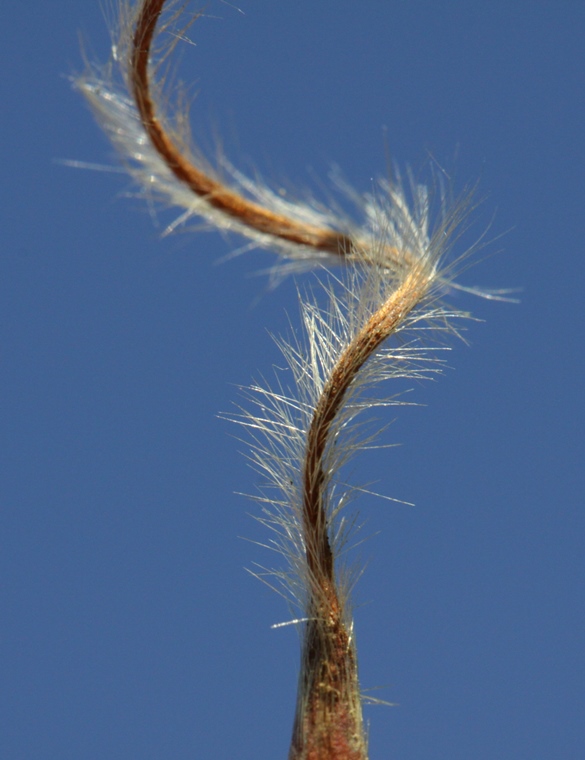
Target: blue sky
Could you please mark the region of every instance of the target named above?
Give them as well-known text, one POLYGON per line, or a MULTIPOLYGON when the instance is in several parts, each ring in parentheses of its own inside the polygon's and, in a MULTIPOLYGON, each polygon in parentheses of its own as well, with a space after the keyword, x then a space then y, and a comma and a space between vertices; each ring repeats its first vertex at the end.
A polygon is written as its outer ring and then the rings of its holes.
MULTIPOLYGON (((490 224, 491 255, 462 277, 465 284, 523 288, 518 306, 457 297, 482 321, 468 325, 469 346, 454 343, 446 376, 413 390, 420 407, 399 409, 386 440, 404 444, 357 461, 356 478, 416 507, 363 498, 358 505, 370 539, 361 549, 367 568, 354 597, 362 686, 399 707, 369 707, 371 757, 541 760, 582 758, 585 744, 583 417, 583 217, 585 154, 585 3, 564 1, 298 0, 294 3, 239 0, 244 14, 217 2, 189 33, 197 46, 183 45, 180 74, 200 92, 193 108, 193 131, 206 147, 220 133, 227 155, 243 169, 256 168, 274 185, 317 190, 335 164, 360 192, 386 171, 386 155, 423 173, 433 157, 452 178, 455 190, 479 180, 478 233, 490 224)), ((86 760, 286 757, 295 698, 298 643, 294 628, 270 629, 290 615, 284 603, 243 570, 271 558, 251 542, 266 538, 251 516, 256 507, 235 493, 253 491, 256 477, 246 465, 235 431, 216 415, 231 409, 241 386, 269 371, 279 357, 268 332, 281 333, 296 313, 294 280, 269 293, 259 272, 271 259, 260 252, 215 265, 239 243, 208 233, 159 238, 170 213, 158 213, 158 229, 142 201, 123 197, 132 187, 121 174, 70 169, 60 159, 115 164, 109 147, 67 77, 82 66, 78 40, 80 30, 99 59, 108 57, 108 38, 99 4, 93 0, 5 1, 1 45, 3 196, 0 356, 2 455, 0 538, 0 756, 14 760, 86 760)))

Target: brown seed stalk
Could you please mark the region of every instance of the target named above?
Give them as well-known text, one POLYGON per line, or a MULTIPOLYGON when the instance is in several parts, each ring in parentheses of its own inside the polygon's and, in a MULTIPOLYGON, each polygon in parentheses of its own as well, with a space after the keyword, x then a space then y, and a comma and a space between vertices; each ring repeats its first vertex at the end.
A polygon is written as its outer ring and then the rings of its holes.
POLYGON ((320 228, 305 224, 276 213, 257 204, 229 189, 189 161, 177 148, 169 134, 157 116, 151 89, 149 67, 153 37, 166 0, 144 0, 137 18, 132 45, 130 67, 132 91, 143 125, 154 147, 177 179, 189 187, 196 196, 203 197, 214 207, 253 230, 300 245, 311 247, 318 251, 344 256, 352 249, 352 240, 345 234, 326 228, 320 228))
POLYGON ((333 422, 343 406, 345 397, 364 364, 399 327, 425 297, 434 280, 433 274, 421 266, 412 271, 365 325, 341 355, 326 383, 315 409, 308 435, 303 470, 303 527, 310 581, 308 613, 302 657, 298 698, 290 760, 366 760, 367 748, 364 736, 355 647, 351 628, 337 590, 333 554, 330 542, 326 505, 326 474, 324 470, 324 459, 333 422))
POLYGON ((302 530, 309 579, 307 620, 304 633, 297 705, 289 760, 367 760, 367 749, 362 720, 361 696, 358 682, 356 652, 351 622, 338 587, 328 521, 327 498, 328 479, 324 463, 334 423, 359 372, 385 341, 402 326, 410 313, 425 299, 436 277, 432 263, 425 262, 408 251, 386 246, 382 255, 371 256, 369 242, 329 228, 310 225, 275 212, 250 200, 209 175, 180 150, 157 112, 151 86, 151 51, 154 37, 166 0, 143 0, 136 17, 129 62, 130 86, 142 125, 153 147, 175 177, 197 196, 241 225, 274 239, 339 256, 341 260, 357 259, 383 268, 382 258, 399 274, 399 284, 377 312, 373 314, 340 356, 325 384, 315 409, 307 436, 302 473, 302 530))

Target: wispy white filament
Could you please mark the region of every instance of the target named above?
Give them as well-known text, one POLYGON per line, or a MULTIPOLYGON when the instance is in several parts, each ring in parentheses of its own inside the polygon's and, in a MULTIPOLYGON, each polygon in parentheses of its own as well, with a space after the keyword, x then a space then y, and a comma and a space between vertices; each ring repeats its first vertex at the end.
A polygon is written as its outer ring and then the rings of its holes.
MULTIPOLYGON (((142 4, 121 3, 119 21, 112 33, 113 38, 109 63, 102 65, 88 62, 84 72, 73 79, 74 85, 86 98, 96 119, 116 150, 127 171, 134 178, 139 194, 179 211, 178 215, 167 229, 168 233, 196 218, 212 229, 236 233, 250 240, 251 246, 273 250, 300 265, 335 261, 336 257, 312 247, 289 242, 267 232, 256 229, 213 205, 210 198, 196 196, 188 186, 178 180, 149 139, 132 93, 130 62, 134 29, 142 4)), ((158 116, 186 159, 204 170, 207 175, 230 190, 274 213, 310 228, 339 231, 355 237, 357 230, 352 222, 312 200, 305 203, 291 201, 261 183, 246 176, 220 155, 220 166, 214 168, 194 146, 189 130, 187 109, 178 105, 175 115, 169 116, 168 95, 162 93, 164 78, 161 83, 154 77, 181 36, 179 24, 180 12, 168 13, 158 38, 164 40, 151 55, 151 83, 158 108, 158 116)), ((183 99, 179 92, 176 100, 183 99)), ((170 8, 177 4, 171 1, 170 8)))
MULTIPOLYGON (((374 443, 379 431, 365 413, 377 407, 407 405, 403 395, 380 395, 380 384, 397 379, 423 380, 442 372, 444 361, 440 354, 448 349, 445 334, 457 334, 452 320, 469 315, 447 307, 438 300, 446 275, 441 264, 464 209, 439 221, 438 228, 430 232, 428 198, 424 187, 415 187, 414 211, 406 201, 404 187, 385 185, 392 203, 385 208, 366 205, 379 237, 379 252, 371 251, 371 265, 351 267, 319 280, 319 288, 326 288, 326 305, 308 291, 299 290, 302 334, 289 340, 276 339, 287 367, 278 371, 272 384, 255 384, 246 393, 249 403, 233 419, 247 428, 252 442, 249 458, 262 479, 261 495, 254 497, 263 507, 261 520, 272 532, 268 546, 287 558, 285 570, 259 570, 258 574, 306 614, 307 610, 308 568, 302 520, 302 464, 306 454, 307 434, 323 391, 341 357, 365 325, 396 290, 415 259, 429 274, 429 284, 417 307, 405 315, 390 339, 371 355, 356 376, 333 423, 325 456, 328 521, 335 557, 340 557, 354 523, 343 514, 343 509, 363 489, 345 484, 340 475, 350 458, 374 443), (409 252, 403 272, 389 271, 383 264, 384 249, 389 246, 409 252)), ((346 586, 352 583, 350 575, 339 567, 346 586)))
MULTIPOLYGON (((276 276, 316 266, 321 296, 299 289, 301 333, 278 343, 286 364, 271 384, 259 383, 246 390, 247 402, 232 418, 249 432, 248 458, 261 477, 259 520, 271 531, 266 546, 285 558, 282 565, 255 573, 301 610, 292 622, 303 629, 299 688, 290 760, 364 760, 367 756, 349 592, 356 577, 339 561, 356 522, 344 509, 362 489, 344 483, 344 468, 354 455, 376 444, 378 429, 368 414, 372 409, 406 403, 387 381, 430 377, 442 370, 443 333, 455 333, 454 318, 468 316, 445 305, 444 299, 453 287, 457 260, 447 261, 449 250, 462 232, 470 206, 470 193, 451 206, 439 182, 433 193, 412 178, 381 181, 364 197, 343 186, 346 196, 353 200, 361 222, 356 222, 313 201, 294 202, 241 173, 224 159, 213 169, 192 144, 185 108, 171 118, 163 91, 164 77, 155 77, 186 29, 179 25, 182 10, 168 12, 176 3, 159 0, 144 0, 123 6, 108 65, 90 66, 75 81, 144 196, 177 209, 178 215, 167 233, 195 218, 214 229, 241 234, 249 247, 272 249, 281 259, 276 276), (334 274, 324 266, 340 263, 346 264, 334 274)), ((488 297, 502 297, 497 293, 480 293, 488 297)))

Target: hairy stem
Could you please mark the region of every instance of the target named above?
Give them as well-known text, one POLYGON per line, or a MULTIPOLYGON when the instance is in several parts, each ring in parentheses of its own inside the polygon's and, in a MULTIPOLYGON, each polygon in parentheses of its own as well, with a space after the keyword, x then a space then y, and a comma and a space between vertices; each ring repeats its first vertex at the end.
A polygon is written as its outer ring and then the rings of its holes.
POLYGON ((216 180, 210 177, 181 154, 163 125, 157 117, 151 91, 149 67, 153 37, 166 0, 144 0, 139 12, 134 33, 130 64, 132 91, 144 127, 154 147, 177 179, 189 187, 196 196, 203 197, 214 207, 252 229, 296 244, 311 247, 322 252, 344 256, 352 250, 352 240, 348 236, 334 230, 303 224, 265 208, 232 191, 216 180))
POLYGON ((379 309, 367 321, 339 357, 316 404, 307 436, 302 472, 302 497, 301 520, 308 581, 307 621, 304 634, 297 705, 289 760, 367 760, 367 749, 363 726, 356 653, 351 620, 338 587, 329 521, 328 498, 330 475, 327 471, 327 452, 332 443, 334 424, 360 371, 385 340, 401 327, 412 310, 423 301, 436 277, 433 265, 414 255, 409 246, 383 246, 376 251, 364 232, 353 237, 325 226, 311 225, 276 212, 250 200, 202 170, 178 147, 157 111, 152 91, 151 62, 153 40, 166 0, 143 0, 137 12, 129 55, 129 83, 141 123, 154 149, 177 180, 218 211, 252 231, 292 244, 339 256, 340 260, 356 260, 392 270, 400 283, 379 309))
POLYGON ((432 274, 420 267, 413 270, 380 308, 374 313, 341 355, 333 369, 315 409, 308 434, 303 472, 303 524, 307 563, 310 581, 308 613, 302 657, 299 691, 290 760, 363 760, 368 756, 363 729, 355 647, 351 629, 337 590, 327 514, 327 490, 328 478, 324 462, 334 420, 343 406, 347 393, 363 365, 402 324, 411 311, 423 300, 433 280, 432 274))

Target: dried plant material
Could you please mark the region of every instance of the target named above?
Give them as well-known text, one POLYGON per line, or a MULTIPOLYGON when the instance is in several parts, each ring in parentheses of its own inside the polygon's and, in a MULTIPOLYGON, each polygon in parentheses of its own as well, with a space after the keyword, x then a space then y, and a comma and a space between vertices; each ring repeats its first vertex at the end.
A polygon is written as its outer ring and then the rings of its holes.
POLYGON ((378 431, 364 426, 363 414, 375 407, 402 404, 401 397, 376 397, 380 384, 398 378, 420 379, 441 371, 438 349, 429 349, 429 333, 454 332, 453 318, 467 316, 442 306, 436 298, 446 274, 441 269, 441 259, 464 209, 460 205, 453 218, 445 218, 433 235, 426 228, 426 200, 421 187, 417 214, 413 217, 404 205, 386 220, 387 237, 380 243, 381 260, 386 245, 405 250, 410 264, 392 276, 382 263, 374 264, 377 252, 372 250, 369 266, 352 268, 328 286, 329 305, 323 310, 310 297, 301 298, 303 337, 299 343, 279 343, 294 382, 287 384, 281 369, 275 388, 255 386, 249 396, 252 404, 236 418, 253 436, 250 458, 255 469, 264 476, 264 488, 258 499, 264 512, 261 521, 274 533, 270 544, 288 560, 284 570, 262 570, 257 574, 299 608, 304 622, 298 697, 291 757, 328 759, 363 758, 367 757, 349 593, 354 581, 351 570, 341 564, 342 549, 351 536, 352 522, 344 514, 344 508, 359 489, 345 486, 339 474, 352 456, 372 444, 378 431))
POLYGON ((257 499, 263 511, 259 519, 272 532, 268 545, 285 558, 285 567, 256 572, 300 611, 294 622, 302 629, 301 664, 290 760, 365 760, 367 754, 354 632, 349 595, 355 579, 340 558, 353 526, 343 510, 360 489, 345 485, 340 472, 354 454, 370 446, 378 431, 364 426, 364 414, 373 408, 403 403, 400 397, 377 395, 382 383, 398 378, 423 378, 442 370, 437 335, 456 332, 453 319, 467 316, 448 307, 441 299, 454 287, 455 263, 446 256, 463 229, 472 203, 471 192, 451 205, 438 184, 432 197, 427 188, 413 180, 380 181, 375 192, 362 197, 348 190, 364 221, 359 224, 313 202, 295 203, 246 177, 224 162, 221 168, 227 180, 193 148, 186 110, 171 116, 164 104, 164 78, 155 75, 179 39, 184 38, 183 7, 164 0, 146 0, 122 6, 110 63, 104 67, 90 66, 75 82, 144 194, 181 210, 170 230, 196 216, 212 227, 243 235, 250 245, 272 250, 281 258, 280 272, 318 265, 343 264, 338 277, 320 278, 329 302, 323 307, 310 295, 300 295, 303 338, 279 344, 289 369, 280 372, 273 388, 257 385, 247 390, 248 404, 233 417, 251 436, 249 458, 265 482, 257 499), (168 43, 158 48, 162 31, 168 43))

